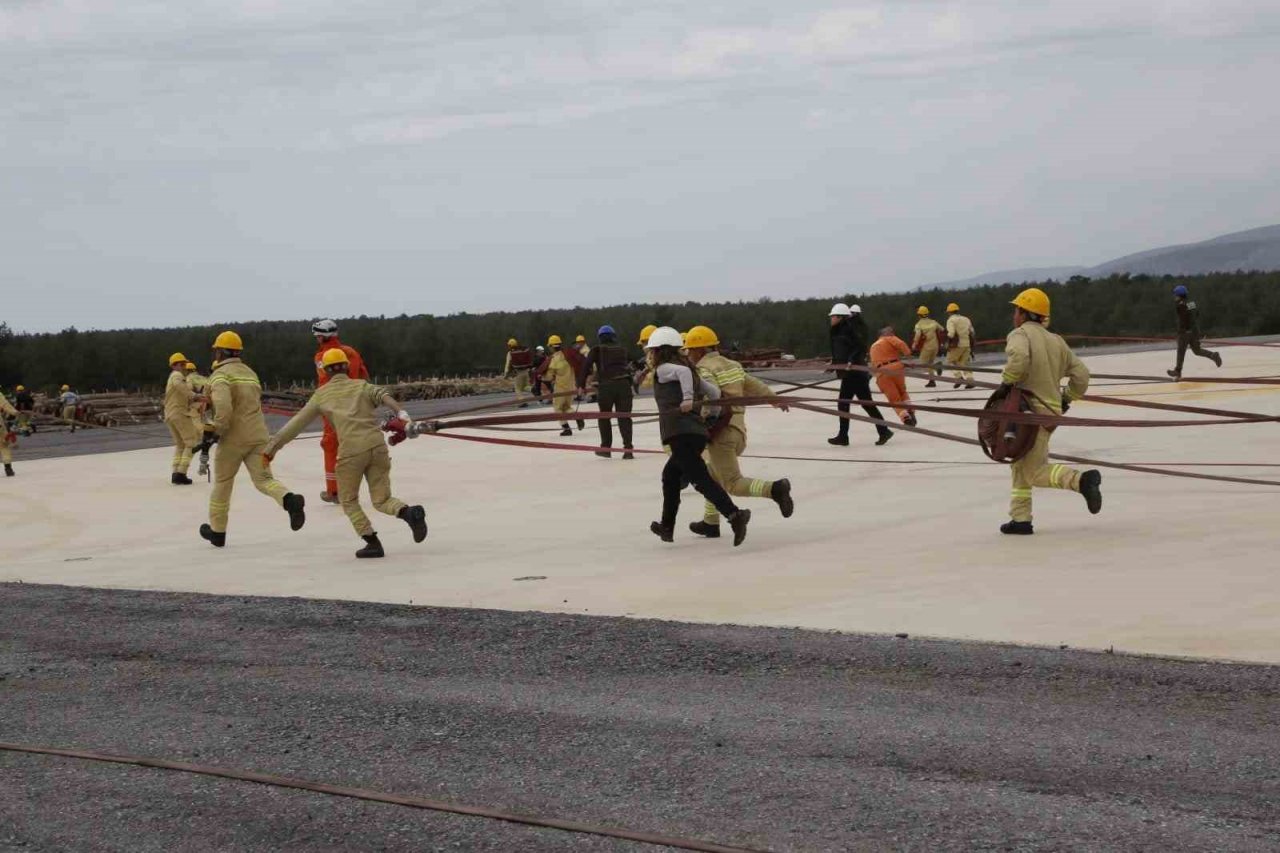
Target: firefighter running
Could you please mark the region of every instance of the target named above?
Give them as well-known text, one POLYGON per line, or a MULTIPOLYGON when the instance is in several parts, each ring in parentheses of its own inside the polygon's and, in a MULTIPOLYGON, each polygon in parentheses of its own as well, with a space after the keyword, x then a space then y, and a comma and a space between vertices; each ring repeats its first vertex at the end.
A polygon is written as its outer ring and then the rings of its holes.
POLYGON ((714 401, 720 397, 719 387, 702 379, 679 351, 682 346, 680 334, 675 328, 663 327, 653 332, 647 346, 653 353, 654 394, 658 409, 661 440, 671 451, 662 473, 663 506, 661 520, 650 524, 650 530, 665 542, 674 542, 674 527, 681 500, 682 482, 687 481, 728 519, 734 534, 735 548, 744 541, 751 516, 750 510, 738 508, 709 471, 701 455, 707 444, 708 431, 701 412, 704 401, 714 401))
POLYGON ((3 464, 4 473, 6 477, 16 476, 13 467, 13 455, 12 451, 17 442, 18 437, 17 433, 19 412, 8 400, 4 395, 0 393, 0 464, 3 464), (10 422, 10 418, 15 419, 10 422))
MULTIPOLYGON (((576 372, 562 346, 562 341, 559 335, 550 335, 547 346, 551 348, 552 354, 542 368, 541 379, 551 388, 553 410, 561 415, 561 436, 571 436, 573 432, 568 422, 568 416, 574 407, 574 396, 577 381, 576 372)), ((585 421, 578 419, 577 426, 580 431, 585 428, 585 421)))
POLYGON ((235 478, 242 466, 247 469, 254 487, 271 498, 289 514, 291 530, 300 530, 305 522, 304 497, 293 492, 274 478, 263 452, 268 440, 268 432, 261 406, 261 386, 257 375, 241 359, 243 344, 239 334, 224 330, 214 341, 214 356, 217 366, 209 380, 209 392, 218 444, 213 466, 214 484, 209 503, 209 522, 201 526, 199 535, 216 547, 224 547, 235 478))
MULTIPOLYGON (((934 375, 942 375, 935 363, 940 349, 940 336, 945 334, 943 327, 930 317, 930 309, 922 304, 917 310, 918 321, 915 326, 912 350, 918 353, 920 364, 924 370, 934 375)), ((936 387, 936 382, 932 375, 925 387, 936 387)))
POLYGON ((77 418, 81 399, 79 395, 71 389, 69 385, 61 385, 59 398, 61 419, 70 425, 70 432, 75 433, 77 426, 77 418))
MULTIPOLYGON (((313 324, 311 331, 317 343, 317 349, 314 360, 317 378, 317 388, 322 387, 329 379, 329 375, 323 368, 324 353, 337 348, 346 354, 350 368, 349 375, 356 379, 369 379, 369 373, 360 355, 355 349, 339 342, 337 323, 330 319, 322 319, 313 324)), ((320 496, 322 501, 335 504, 339 502, 335 468, 339 453, 339 436, 326 418, 320 445, 323 451, 325 478, 325 489, 320 496)))
POLYGON ((1189 291, 1185 286, 1179 285, 1174 288, 1175 308, 1178 326, 1176 366, 1166 373, 1176 381, 1180 381, 1185 357, 1188 347, 1197 356, 1214 361, 1217 367, 1221 367, 1222 361, 1220 354, 1202 348, 1200 343, 1201 335, 1199 320, 1199 310, 1195 302, 1189 299, 1189 291))
MULTIPOLYGON (((602 413, 618 412, 628 416, 633 410, 632 372, 626 348, 618 344, 616 332, 612 326, 604 325, 597 331, 598 345, 590 350, 578 374, 578 396, 585 396, 588 379, 594 370, 597 384, 597 402, 602 413)), ((595 455, 611 459, 613 442, 612 419, 602 418, 598 420, 601 448, 595 455)), ((633 419, 624 416, 618 419, 618 429, 622 438, 624 460, 633 460, 633 419)))
POLYGON ((187 358, 181 352, 171 354, 169 361, 170 371, 164 395, 164 421, 174 442, 174 452, 171 464, 171 485, 189 485, 193 482, 188 475, 195 449, 201 442, 201 433, 196 427, 190 415, 191 407, 197 403, 196 394, 187 377, 187 358))
POLYGON ((379 405, 394 411, 401 425, 411 424, 410 417, 401 404, 384 388, 348 376, 349 356, 340 348, 331 348, 323 355, 322 366, 329 375, 326 383, 317 389, 308 402, 267 444, 263 452, 268 461, 318 417, 323 416, 338 434, 338 455, 336 470, 341 505, 356 532, 367 544, 355 553, 357 558, 382 558, 385 553, 377 533, 358 502, 362 479, 367 482, 371 500, 376 511, 402 519, 410 527, 415 543, 423 542, 428 532, 424 509, 421 505, 410 506, 392 495, 390 476, 391 460, 376 414, 379 405))
POLYGON ((911 401, 905 383, 905 368, 902 359, 911 357, 911 349, 902 339, 897 336, 893 327, 889 326, 882 329, 876 342, 871 346, 869 351, 871 366, 875 369, 877 384, 904 425, 917 426, 917 418, 913 411, 898 404, 911 401))
POLYGON ((18 385, 15 390, 14 405, 17 411, 18 431, 23 434, 28 436, 36 432, 36 426, 33 419, 34 415, 34 398, 31 392, 22 385, 18 385))
MULTIPOLYGON (((777 503, 783 517, 790 518, 794 511, 790 480, 769 481, 745 477, 740 470, 738 459, 747 448, 747 432, 744 407, 721 405, 716 423, 709 431, 709 440, 705 453, 711 475, 730 496, 768 498, 777 503)), ((789 411, 784 398, 778 398, 767 384, 748 374, 740 363, 727 358, 718 351, 720 341, 713 330, 705 326, 694 326, 686 335, 688 357, 702 379, 718 387, 722 404, 735 397, 774 398, 774 406, 784 412, 789 411)), ((712 501, 706 500, 703 520, 691 523, 690 531, 708 538, 718 538, 720 534, 720 514, 712 501)))
POLYGON ((517 338, 510 338, 507 342, 507 351, 503 371, 503 377, 513 381, 513 391, 520 403, 520 408, 527 408, 529 404, 522 398, 530 392, 530 372, 533 366, 533 354, 528 347, 521 346, 517 338))
POLYGON ((966 369, 971 362, 976 335, 972 320, 961 314, 958 304, 953 302, 947 306, 948 318, 945 329, 948 341, 948 347, 946 361, 947 365, 957 368, 954 374, 954 388, 959 388, 963 385, 970 390, 974 387, 972 372, 966 369))
MULTIPOLYGON (((1021 292, 1012 302, 1014 330, 1007 335, 1007 360, 995 398, 1002 399, 1016 386, 1024 391, 1033 410, 1042 414, 1064 414, 1072 402, 1086 394, 1091 374, 1061 337, 1048 331, 1044 324, 1050 314, 1050 299, 1041 289, 1031 288, 1021 292), (1069 380, 1065 391, 1060 387, 1063 379, 1069 380)), ((1002 534, 1032 535, 1032 494, 1034 488, 1063 489, 1082 493, 1091 514, 1101 510, 1100 472, 1092 469, 1082 472, 1062 464, 1050 463, 1048 457, 1052 428, 1037 427, 1035 440, 1029 452, 1011 465, 1012 490, 1009 522, 1000 527, 1002 534)))

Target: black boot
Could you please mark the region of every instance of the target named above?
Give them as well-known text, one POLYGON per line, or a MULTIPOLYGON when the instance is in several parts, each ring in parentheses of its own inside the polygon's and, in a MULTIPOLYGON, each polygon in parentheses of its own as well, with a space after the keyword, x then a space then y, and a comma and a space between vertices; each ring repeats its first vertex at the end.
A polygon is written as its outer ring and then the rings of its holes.
POLYGON ((176 485, 190 485, 194 482, 186 475, 181 473, 175 472, 171 474, 171 484, 176 485))
POLYGON ((199 532, 200 536, 211 543, 215 547, 221 548, 225 546, 226 536, 225 532, 214 532, 208 523, 201 525, 199 532))
POLYGON ((12 464, 6 463, 4 466, 4 472, 6 477, 11 477, 15 476, 15 473, 12 464))
POLYGON ((633 448, 629 447, 625 447, 622 459, 625 460, 634 460, 633 448))
POLYGON ((917 417, 913 414, 908 414, 904 420, 904 424, 910 427, 914 427, 918 426, 918 421, 917 417))
POLYGON ((932 387, 936 387, 936 381, 931 379, 927 382, 925 387, 932 388, 932 387))
POLYGON ((320 493, 320 500, 325 503, 338 504, 339 502, 338 494, 325 490, 320 493))
POLYGON ((734 533, 734 547, 740 546, 746 537, 747 530, 747 526, 751 518, 751 511, 747 509, 741 509, 727 517, 731 528, 734 533))
POLYGON ((577 420, 577 428, 579 432, 585 429, 586 423, 584 420, 577 420))
POLYGON ((305 520, 305 514, 304 510, 305 502, 303 495, 293 493, 289 493, 283 499, 283 507, 289 514, 291 530, 295 531, 299 530, 304 526, 305 520))
POLYGON ((1180 371, 1175 369, 1176 370, 1168 370, 1166 374, 1176 381, 1180 381, 1181 375, 1180 371))
POLYGON ((1212 357, 1215 362, 1216 366, 1220 368, 1222 365, 1222 358, 1220 354, 1216 352, 1212 353, 1212 357))
POLYGON ((690 523, 689 527, 690 531, 700 536, 707 538, 720 538, 720 526, 717 524, 712 524, 705 521, 697 521, 690 523))
POLYGON ((876 443, 877 446, 881 446, 885 444, 893 437, 894 433, 890 430, 886 428, 883 432, 880 433, 879 438, 876 443))
POLYGON ((1000 528, 1001 533, 1012 535, 1033 535, 1033 529, 1032 522, 1028 521, 1011 521, 1002 525, 1000 528))
POLYGON ((1091 514, 1098 514, 1102 506, 1102 496, 1100 491, 1101 473, 1095 469, 1090 469, 1081 475, 1079 484, 1080 492, 1084 497, 1091 514))
POLYGON ((849 446, 849 440, 847 436, 842 434, 828 439, 828 443, 835 446, 849 446))
POLYGON ((571 428, 566 424, 561 427, 562 429, 560 435, 565 437, 572 436, 573 432, 571 428))
POLYGON ((784 518, 790 518, 794 511, 794 504, 791 494, 791 485, 788 479, 782 479, 773 483, 772 489, 770 497, 777 503, 784 518))
POLYGON ((362 536, 367 545, 355 552, 355 556, 362 559, 367 558, 381 558, 385 556, 383 547, 376 533, 362 536))
POLYGON ((662 541, 670 543, 674 541, 674 531, 673 526, 664 525, 660 522, 655 521, 651 523, 650 529, 652 533, 658 536, 662 541))
POLYGON ((953 389, 959 389, 963 386, 961 382, 955 382, 953 385, 953 389))
POLYGON ((595 455, 602 458, 611 458, 612 454, 610 450, 595 450, 595 455))
POLYGON ((397 517, 406 522, 412 530, 415 543, 421 543, 428 536, 428 528, 425 517, 425 511, 423 507, 418 505, 403 508, 397 513, 397 517))

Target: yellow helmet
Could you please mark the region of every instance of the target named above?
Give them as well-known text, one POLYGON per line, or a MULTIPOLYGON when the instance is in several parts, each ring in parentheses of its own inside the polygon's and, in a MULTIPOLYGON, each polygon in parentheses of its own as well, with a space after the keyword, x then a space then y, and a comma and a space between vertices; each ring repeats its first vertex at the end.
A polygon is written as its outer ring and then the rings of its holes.
POLYGON ((334 347, 324 352, 322 358, 322 366, 327 367, 339 364, 349 364, 349 359, 345 351, 339 347, 334 347))
POLYGON ((959 312, 960 308, 957 303, 953 302, 947 305, 947 312, 950 313, 959 312))
POLYGON ((548 339, 547 346, 559 346, 562 344, 562 340, 559 335, 552 334, 548 339))
POLYGON ((706 348, 719 345, 719 340, 716 334, 711 328, 699 325, 692 328, 686 333, 685 340, 687 347, 693 349, 706 348))
POLYGON ((917 315, 921 317, 925 317, 929 315, 930 312, 928 306, 920 305, 917 310, 917 315))
POLYGON ((1044 291, 1038 288, 1028 288, 1017 295, 1011 304, 1023 309, 1023 310, 1046 318, 1050 313, 1050 299, 1044 291))
POLYGON ((18 392, 22 392, 26 390, 24 385, 18 385, 15 390, 18 392))
POLYGON ((507 346, 510 348, 515 348, 520 344, 516 338, 510 338, 507 342, 507 346))
POLYGON ((185 368, 192 371, 196 371, 196 365, 192 362, 189 361, 185 363, 185 368))
POLYGON ((214 345, 215 348, 239 351, 244 349, 241 337, 233 331, 228 330, 219 334, 215 340, 214 345))
POLYGON ((578 334, 575 339, 575 343, 585 343, 586 339, 584 335, 578 334))
POLYGON ((640 333, 638 341, 638 345, 646 345, 653 333, 657 330, 658 326, 650 324, 645 326, 640 333))
POLYGON ((70 390, 70 389, 69 385, 63 384, 60 388, 61 393, 62 392, 66 392, 70 390))
POLYGON ((179 363, 185 364, 187 360, 186 356, 180 352, 176 352, 170 355, 169 362, 168 362, 171 367, 179 363))

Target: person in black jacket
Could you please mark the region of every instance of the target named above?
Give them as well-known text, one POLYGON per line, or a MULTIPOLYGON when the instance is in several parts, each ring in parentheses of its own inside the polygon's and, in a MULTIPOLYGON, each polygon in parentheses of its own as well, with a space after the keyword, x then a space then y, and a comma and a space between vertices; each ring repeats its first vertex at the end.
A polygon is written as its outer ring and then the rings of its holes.
MULTIPOLYGON (((879 436, 876 445, 884 445, 893 435, 876 406, 871 403, 870 374, 867 370, 841 369, 840 365, 860 365, 865 367, 867 363, 869 331, 858 307, 837 303, 830 311, 831 360, 833 369, 841 379, 838 408, 841 413, 850 412, 850 399, 868 401, 861 406, 867 415, 877 421, 876 428, 879 436)), ((830 445, 848 446, 849 419, 840 418, 838 435, 827 440, 830 445)))
MULTIPOLYGON (((604 325, 597 331, 599 344, 591 349, 578 373, 577 380, 579 396, 586 396, 588 381, 594 370, 598 387, 597 400, 601 412, 610 413, 616 411, 625 415, 617 420, 623 443, 623 460, 633 460, 633 425, 630 416, 633 406, 632 367, 626 348, 618 344, 617 335, 612 326, 604 325)), ((597 456, 610 459, 613 440, 611 418, 602 418, 597 420, 602 449, 595 452, 597 456)))

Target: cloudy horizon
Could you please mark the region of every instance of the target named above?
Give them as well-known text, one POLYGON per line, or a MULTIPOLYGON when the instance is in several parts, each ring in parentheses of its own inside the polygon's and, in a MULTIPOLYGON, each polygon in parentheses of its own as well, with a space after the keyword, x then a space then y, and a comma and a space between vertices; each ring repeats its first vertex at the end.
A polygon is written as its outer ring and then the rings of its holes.
POLYGON ((510 310, 657 301, 715 301, 907 289, 999 269, 1093 264, 1128 253, 1276 223, 1280 180, 1280 113, 1270 88, 1280 76, 1280 6, 1258 2, 834 3, 618 3, 382 2, 366 9, 327 0, 190 0, 186 3, 25 0, 0 5, 0 146, 4 179, 4 322, 21 331, 185 325, 220 320, 510 310))

